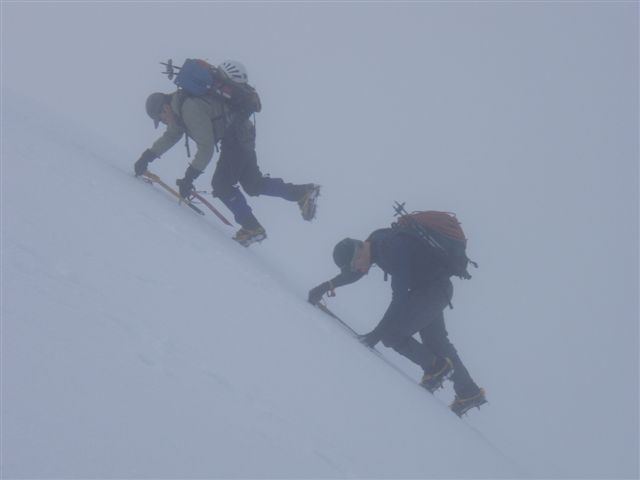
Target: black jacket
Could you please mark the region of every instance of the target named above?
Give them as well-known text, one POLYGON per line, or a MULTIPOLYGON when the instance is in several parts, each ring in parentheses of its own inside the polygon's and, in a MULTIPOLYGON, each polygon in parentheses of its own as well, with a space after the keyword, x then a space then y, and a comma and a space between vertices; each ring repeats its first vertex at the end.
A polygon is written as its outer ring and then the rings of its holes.
MULTIPOLYGON (((390 228, 376 230, 371 233, 367 240, 371 245, 371 261, 380 267, 386 275, 391 275, 392 300, 383 318, 392 319, 405 315, 409 297, 409 292, 414 289, 427 287, 431 285, 449 281, 449 275, 441 258, 430 249, 423 244, 422 240, 410 234, 390 228)), ((334 288, 353 283, 361 278, 363 274, 351 272, 340 274, 332 279, 331 283, 334 288)))

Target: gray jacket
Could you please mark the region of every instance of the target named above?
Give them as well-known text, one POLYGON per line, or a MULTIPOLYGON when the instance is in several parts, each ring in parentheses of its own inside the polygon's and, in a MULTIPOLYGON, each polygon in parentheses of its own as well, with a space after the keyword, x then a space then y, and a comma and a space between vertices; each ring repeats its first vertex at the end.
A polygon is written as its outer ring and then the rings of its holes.
POLYGON ((169 125, 164 133, 150 148, 159 158, 179 141, 185 133, 196 143, 197 151, 191 164, 196 169, 201 172, 205 170, 212 158, 216 144, 222 138, 229 122, 229 113, 222 99, 210 96, 204 97, 196 97, 188 96, 182 100, 179 92, 173 92, 171 102, 171 108, 179 121, 174 125, 169 125))

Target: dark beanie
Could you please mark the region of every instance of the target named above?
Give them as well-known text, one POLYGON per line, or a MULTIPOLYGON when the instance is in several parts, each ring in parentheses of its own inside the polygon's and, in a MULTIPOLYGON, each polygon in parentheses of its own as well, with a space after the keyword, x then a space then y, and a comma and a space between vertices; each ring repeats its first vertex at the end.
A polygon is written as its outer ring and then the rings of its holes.
POLYGON ((351 269, 351 264, 356 250, 363 242, 359 240, 349 238, 345 238, 336 244, 333 251, 333 258, 336 265, 340 268, 342 272, 349 272, 351 269))
POLYGON ((158 127, 160 120, 160 115, 163 109, 164 105, 170 103, 171 99, 170 95, 158 92, 153 93, 147 98, 145 107, 147 113, 149 117, 153 119, 155 127, 156 129, 158 127))

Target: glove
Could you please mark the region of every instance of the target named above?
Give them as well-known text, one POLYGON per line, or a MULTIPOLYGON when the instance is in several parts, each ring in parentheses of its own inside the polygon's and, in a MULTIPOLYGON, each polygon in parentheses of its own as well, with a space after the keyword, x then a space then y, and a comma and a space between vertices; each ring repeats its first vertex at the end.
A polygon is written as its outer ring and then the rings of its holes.
POLYGON ((370 348, 373 348, 380 340, 380 335, 374 330, 364 335, 360 335, 359 334, 358 339, 361 343, 370 348))
POLYGON ((179 188, 179 193, 183 198, 187 199, 191 196, 193 189, 194 191, 193 180, 195 179, 202 173, 190 165, 185 172, 184 178, 176 180, 176 184, 179 188))
POLYGON ((151 163, 154 159, 158 158, 156 154, 151 150, 147 148, 143 153, 139 159, 135 162, 134 167, 135 175, 139 176, 146 172, 149 163, 151 163))
POLYGON ((327 281, 315 287, 309 291, 308 298, 308 302, 314 305, 321 301, 322 298, 325 293, 331 290, 331 284, 327 281))

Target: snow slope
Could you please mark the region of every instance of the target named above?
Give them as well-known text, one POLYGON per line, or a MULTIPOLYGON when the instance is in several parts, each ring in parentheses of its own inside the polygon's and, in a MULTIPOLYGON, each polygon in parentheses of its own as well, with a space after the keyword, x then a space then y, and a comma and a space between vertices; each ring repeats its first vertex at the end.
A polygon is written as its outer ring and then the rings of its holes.
POLYGON ((3 129, 2 308, 3 476, 51 478, 104 477, 156 478, 199 477, 512 477, 523 473, 472 428, 449 412, 444 404, 391 369, 304 301, 297 288, 260 247, 244 250, 229 239, 233 231, 211 216, 203 219, 172 200, 164 192, 133 178, 129 164, 92 132, 13 96, 4 105, 3 129))

